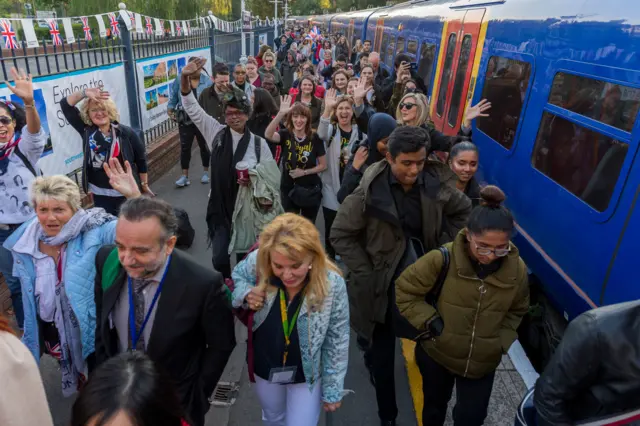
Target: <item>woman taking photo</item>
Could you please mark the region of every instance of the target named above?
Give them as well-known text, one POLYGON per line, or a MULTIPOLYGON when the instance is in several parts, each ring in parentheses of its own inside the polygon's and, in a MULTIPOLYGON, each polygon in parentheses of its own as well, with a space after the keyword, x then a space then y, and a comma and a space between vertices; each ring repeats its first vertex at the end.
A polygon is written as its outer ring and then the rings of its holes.
POLYGON ((479 156, 478 149, 473 143, 465 141, 454 145, 450 152, 448 162, 451 169, 457 177, 456 187, 470 198, 473 207, 479 206, 480 201, 480 187, 475 178, 475 174, 478 168, 479 156))
POLYGON ((496 369, 517 337, 517 329, 529 306, 529 294, 526 265, 519 256, 518 250, 510 240, 514 230, 514 217, 502 204, 505 198, 504 193, 494 185, 482 188, 480 205, 472 211, 466 228, 461 231, 453 242, 445 245, 450 254, 450 264, 438 299, 432 307, 424 298, 430 293, 443 266, 443 256, 439 250, 431 251, 407 268, 396 281, 396 303, 401 314, 417 329, 425 333, 425 338, 416 344, 415 357, 423 379, 424 408, 422 414, 423 426, 443 426, 454 383, 456 390, 456 405, 453 411, 454 425, 481 426, 486 417, 496 369))
POLYGON ((265 134, 266 139, 274 143, 282 145, 282 156, 284 163, 282 170, 281 189, 281 198, 284 211, 299 214, 314 222, 321 204, 322 190, 322 183, 319 174, 327 169, 327 163, 325 150, 323 142, 314 134, 311 128, 311 110, 297 101, 291 108, 291 96, 284 96, 281 101, 280 111, 267 127, 265 134), (276 132, 279 123, 284 120, 286 128, 276 132))
POLYGON ((340 407, 344 391, 344 380, 348 364, 349 328, 349 309, 345 283, 337 267, 328 259, 321 242, 318 230, 311 221, 295 214, 283 214, 272 221, 261 233, 259 249, 251 253, 234 268, 232 275, 234 282, 233 307, 243 307, 256 311, 253 322, 251 355, 247 358, 255 361, 248 366, 251 379, 255 375, 255 390, 262 407, 263 425, 314 426, 318 424, 321 408, 331 413, 340 407))
POLYGON ((261 79, 258 70, 258 64, 256 60, 252 57, 248 57, 247 62, 245 66, 247 74, 247 81, 253 86, 257 88, 261 87, 261 79))
POLYGON ((33 88, 31 76, 14 68, 10 71, 14 80, 14 85, 7 83, 7 87, 22 100, 24 107, 9 101, 0 101, 0 269, 11 295, 14 314, 19 328, 23 328, 24 317, 21 287, 18 277, 13 276, 13 259, 11 253, 1 245, 23 223, 33 217, 34 213, 30 205, 28 189, 38 173, 37 163, 43 153, 47 140, 47 135, 43 129, 34 101, 33 88))
POLYGON ((330 230, 337 213, 339 206, 337 195, 341 185, 347 164, 350 158, 353 147, 359 145, 366 137, 354 122, 353 101, 350 97, 337 97, 336 89, 330 89, 325 98, 325 110, 318 129, 318 137, 324 141, 327 160, 327 171, 323 172, 321 176, 323 185, 322 192, 322 201, 325 229, 325 245, 328 255, 335 260, 335 252, 329 240, 330 230))
POLYGON ((73 405, 72 412, 71 426, 93 426, 97 425, 114 426, 188 426, 176 392, 170 378, 157 369, 153 361, 140 352, 125 352, 104 362, 93 373, 73 405))
MULTIPOLYGON (((94 336, 96 325, 94 296, 95 258, 97 251, 104 245, 114 243, 116 219, 101 208, 83 209, 81 205, 81 195, 77 184, 67 177, 62 175, 35 178, 31 190, 31 203, 34 207, 36 216, 25 223, 6 240, 4 247, 12 252, 15 263, 15 271, 22 286, 25 316, 23 341, 36 360, 40 360, 44 351, 60 362, 62 381, 62 392, 64 396, 71 396, 86 382, 89 359, 96 349, 94 336)), ((125 163, 125 172, 113 156, 103 167, 112 187, 127 198, 138 197, 140 193, 129 163, 125 163)))
POLYGON ((115 102, 109 97, 109 93, 99 88, 88 88, 72 94, 62 100, 60 104, 61 109, 66 119, 83 138, 83 150, 84 156, 82 178, 82 188, 85 193, 92 193, 95 207, 103 208, 106 212, 117 216, 120 206, 127 199, 109 184, 109 179, 102 166, 112 158, 117 158, 122 164, 126 161, 132 165, 134 178, 145 195, 154 196, 149 186, 147 168, 146 150, 143 142, 132 128, 118 123, 119 115, 115 102), (80 108, 76 107, 80 102, 80 108))
MULTIPOLYGON (((265 134, 266 129, 278 112, 278 108, 271 94, 262 88, 255 88, 253 92, 252 105, 252 114, 247 122, 247 125, 252 133, 265 139, 266 139, 265 134)), ((279 157, 276 157, 276 153, 280 151, 279 145, 271 143, 267 141, 272 153, 277 163, 279 163, 279 157)))

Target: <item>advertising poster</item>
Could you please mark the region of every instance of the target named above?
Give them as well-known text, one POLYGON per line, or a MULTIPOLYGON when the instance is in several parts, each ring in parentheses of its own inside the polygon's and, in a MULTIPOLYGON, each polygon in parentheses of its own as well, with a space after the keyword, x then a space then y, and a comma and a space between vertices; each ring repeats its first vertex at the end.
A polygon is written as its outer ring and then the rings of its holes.
POLYGON ((204 48, 140 60, 136 62, 140 98, 144 100, 141 108, 142 128, 147 130, 167 120, 167 105, 173 93, 173 86, 191 56, 202 57, 208 59, 205 67, 208 73, 211 74, 211 57, 209 48, 204 48))
MULTIPOLYGON (((42 127, 48 133, 48 140, 38 165, 45 175, 64 174, 69 174, 82 167, 82 137, 66 120, 60 108, 60 102, 69 95, 84 88, 102 87, 109 92, 117 107, 120 114, 120 122, 127 125, 131 122, 125 88, 120 82, 124 81, 124 67, 120 64, 69 73, 62 75, 34 78, 34 101, 41 120, 42 127)), ((22 101, 11 92, 4 83, 0 85, 0 98, 14 102, 22 105, 22 101)))

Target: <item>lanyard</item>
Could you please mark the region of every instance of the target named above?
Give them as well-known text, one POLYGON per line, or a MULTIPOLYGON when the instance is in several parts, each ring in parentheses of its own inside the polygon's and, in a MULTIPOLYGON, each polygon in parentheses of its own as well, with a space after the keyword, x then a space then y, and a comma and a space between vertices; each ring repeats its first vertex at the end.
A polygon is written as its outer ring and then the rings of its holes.
POLYGON ((131 277, 128 277, 129 307, 129 325, 131 337, 131 350, 135 352, 137 343, 145 328, 152 312, 161 292, 168 270, 171 258, 170 255, 167 260, 167 264, 161 280, 159 284, 139 331, 136 331, 135 316, 135 307, 133 297, 133 289, 131 277))
MULTIPOLYGON (((285 348, 283 356, 283 367, 285 366, 288 354, 288 350, 290 343, 290 337, 296 323, 303 301, 301 300, 295 313, 290 323, 288 317, 288 312, 286 304, 284 290, 279 290, 280 298, 280 306, 282 322, 285 340, 285 348)), ((304 290, 302 296, 304 298, 304 290)))

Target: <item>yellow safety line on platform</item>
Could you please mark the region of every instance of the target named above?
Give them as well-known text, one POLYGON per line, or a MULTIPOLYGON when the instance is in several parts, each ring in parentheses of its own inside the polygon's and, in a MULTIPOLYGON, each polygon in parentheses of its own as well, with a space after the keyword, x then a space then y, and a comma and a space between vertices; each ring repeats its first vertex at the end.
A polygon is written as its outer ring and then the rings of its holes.
POLYGON ((418 426, 422 426, 423 393, 422 390, 422 378, 418 367, 415 361, 415 342, 411 341, 412 340, 401 339, 402 351, 405 361, 411 395, 413 400, 418 426))

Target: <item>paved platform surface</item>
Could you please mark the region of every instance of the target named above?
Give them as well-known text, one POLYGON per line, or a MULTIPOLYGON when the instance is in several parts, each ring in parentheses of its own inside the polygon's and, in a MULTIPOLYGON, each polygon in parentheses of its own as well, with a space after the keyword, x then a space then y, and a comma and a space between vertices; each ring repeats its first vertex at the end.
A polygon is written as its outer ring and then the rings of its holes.
MULTIPOLYGON (((199 155, 195 150, 192 159, 191 186, 179 189, 173 186, 180 173, 179 164, 152 186, 158 196, 187 211, 196 232, 194 244, 189 251, 203 266, 211 267, 211 253, 207 246, 206 236, 205 213, 209 186, 200 184, 202 169, 199 164, 199 155)), ((241 324, 237 324, 236 331, 238 344, 229 362, 221 380, 239 384, 239 390, 234 404, 229 407, 212 407, 206 418, 206 426, 244 426, 261 424, 261 414, 258 402, 248 380, 245 361, 246 351, 246 329, 241 324)), ((379 425, 374 391, 360 353, 352 335, 349 357, 349 369, 346 379, 345 388, 354 391, 345 397, 342 408, 332 416, 332 426, 363 425, 379 425)), ((396 375, 396 389, 399 413, 398 426, 412 426, 418 424, 414 403, 415 399, 417 410, 421 409, 420 377, 412 358, 412 348, 399 341, 396 347, 395 371, 396 375)), ((509 359, 505 356, 496 376, 489 412, 485 425, 492 426, 512 426, 517 404, 526 390, 526 386, 509 359)), ((45 386, 56 426, 68 426, 73 398, 63 399, 60 390, 60 375, 54 360, 44 356, 41 366, 45 386)), ((324 230, 321 212, 318 217, 319 230, 324 230)), ((453 425, 449 412, 446 425, 453 425)), ((321 425, 328 424, 324 416, 320 420, 321 425)))

